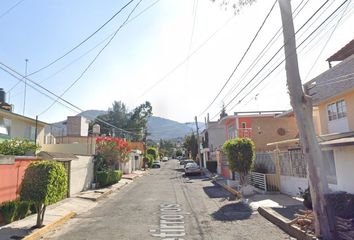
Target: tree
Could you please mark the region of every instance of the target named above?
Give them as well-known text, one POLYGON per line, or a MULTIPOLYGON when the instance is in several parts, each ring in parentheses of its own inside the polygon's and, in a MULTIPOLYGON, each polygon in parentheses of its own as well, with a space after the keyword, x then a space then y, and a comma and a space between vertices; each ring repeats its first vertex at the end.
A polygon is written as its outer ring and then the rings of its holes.
POLYGON ((198 146, 196 137, 193 132, 191 135, 185 137, 183 145, 186 150, 189 153, 187 154, 191 154, 192 157, 195 161, 198 154, 198 146))
POLYGON ((147 154, 152 156, 154 160, 156 160, 158 155, 158 153, 157 149, 153 147, 149 147, 147 150, 147 154))
MULTIPOLYGON (((307 162, 307 168, 315 222, 315 230, 316 236, 325 239, 336 239, 334 216, 326 201, 325 196, 329 191, 328 184, 322 161, 323 157, 316 136, 312 114, 312 98, 304 93, 299 72, 296 48, 295 34, 292 15, 290 0, 278 0, 280 8, 283 28, 285 59, 285 64, 287 79, 287 84, 290 96, 291 104, 294 111, 303 151, 304 157, 307 162)), ((239 3, 232 5, 238 9, 244 5, 251 4, 255 0, 243 0, 239 1, 233 0, 239 3)), ((222 0, 222 5, 228 5, 231 0, 222 0)))
POLYGON ((229 163, 229 167, 232 171, 236 171, 240 177, 240 185, 243 187, 247 185, 247 177, 252 167, 255 156, 255 148, 254 144, 252 140, 248 138, 236 138, 227 141, 223 144, 222 149, 226 155, 229 163))
POLYGON ((314 215, 315 219, 315 228, 316 236, 325 239, 335 239, 335 229, 333 220, 334 216, 326 202, 325 194, 329 192, 328 184, 322 161, 323 156, 316 137, 312 114, 312 102, 311 97, 305 94, 303 90, 298 67, 298 63, 296 51, 295 34, 294 30, 290 0, 279 0, 279 4, 281 11, 281 15, 283 24, 284 46, 286 59, 285 68, 286 66, 287 81, 291 102, 295 115, 298 128, 304 156, 307 162, 307 169, 314 215))
POLYGON ((20 199, 26 201, 33 202, 37 212, 37 220, 36 227, 42 227, 43 223, 46 206, 54 203, 64 198, 67 191, 67 176, 66 171, 64 167, 61 163, 50 161, 38 161, 40 162, 31 163, 26 170, 22 184, 20 194, 20 199))
POLYGON ((98 116, 95 122, 101 125, 101 133, 106 135, 113 136, 117 135, 124 138, 126 134, 128 134, 133 141, 141 141, 143 137, 141 134, 142 131, 147 128, 147 124, 148 120, 152 115, 152 108, 151 103, 147 101, 137 107, 131 111, 129 111, 124 103, 120 101, 114 101, 111 108, 109 109, 107 114, 102 115, 98 116), (119 128, 124 129, 131 132, 135 132, 137 134, 130 134, 117 130, 116 130, 110 126, 100 123, 99 119, 103 120, 119 128))
POLYGON ((175 152, 176 156, 177 157, 184 155, 183 154, 181 150, 180 149, 176 150, 176 154, 175 152))

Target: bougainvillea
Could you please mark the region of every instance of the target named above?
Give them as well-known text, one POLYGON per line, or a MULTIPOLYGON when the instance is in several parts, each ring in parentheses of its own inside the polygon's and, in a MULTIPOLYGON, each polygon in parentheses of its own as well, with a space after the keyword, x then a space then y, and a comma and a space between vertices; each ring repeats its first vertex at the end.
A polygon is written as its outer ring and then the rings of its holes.
POLYGON ((108 166, 113 167, 117 162, 121 163, 125 163, 129 160, 128 155, 131 150, 131 148, 128 142, 120 138, 110 137, 98 137, 96 140, 96 154, 100 156, 103 160, 104 161, 106 166, 108 166))

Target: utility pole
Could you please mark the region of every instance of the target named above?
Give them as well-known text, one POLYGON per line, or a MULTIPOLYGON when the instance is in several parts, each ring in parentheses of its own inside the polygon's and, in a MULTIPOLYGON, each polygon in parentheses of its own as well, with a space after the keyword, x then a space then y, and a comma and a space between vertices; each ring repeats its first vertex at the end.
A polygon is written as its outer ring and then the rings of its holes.
POLYGON ((332 239, 336 239, 336 236, 333 213, 330 206, 327 205, 325 196, 329 191, 328 184, 322 161, 323 158, 322 153, 317 140, 312 115, 312 101, 311 97, 305 94, 303 90, 298 67, 298 61, 296 51, 296 47, 294 27, 293 23, 291 5, 290 0, 278 0, 280 8, 283 27, 284 43, 285 56, 286 60, 285 64, 287 79, 287 84, 289 91, 291 102, 299 131, 304 157, 307 162, 307 171, 313 207, 313 211, 315 220, 315 230, 316 236, 327 240, 332 239))
POLYGON ((195 116, 195 122, 196 126, 197 138, 196 136, 197 140, 198 154, 199 162, 199 166, 202 167, 202 162, 200 150, 199 135, 199 131, 197 119, 197 116, 195 116))
POLYGON ((23 115, 25 115, 26 98, 27 84, 27 75, 28 61, 30 60, 26 59, 25 60, 25 71, 24 86, 24 95, 23 110, 23 115))

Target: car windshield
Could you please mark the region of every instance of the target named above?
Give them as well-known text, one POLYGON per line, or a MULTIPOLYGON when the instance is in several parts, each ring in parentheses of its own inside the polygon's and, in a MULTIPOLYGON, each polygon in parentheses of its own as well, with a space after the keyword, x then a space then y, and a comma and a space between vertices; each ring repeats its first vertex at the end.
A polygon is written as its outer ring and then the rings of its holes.
POLYGON ((199 166, 195 163, 187 163, 186 166, 186 168, 191 167, 197 167, 199 166))

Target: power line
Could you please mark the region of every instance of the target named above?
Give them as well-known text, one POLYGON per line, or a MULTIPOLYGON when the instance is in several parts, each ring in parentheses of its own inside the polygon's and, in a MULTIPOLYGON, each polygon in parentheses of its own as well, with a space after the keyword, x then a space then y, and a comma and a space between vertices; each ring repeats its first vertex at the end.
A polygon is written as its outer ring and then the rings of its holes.
MULTIPOLYGON (((103 43, 114 35, 114 32, 110 34, 97 44, 93 47, 81 55, 77 58, 72 61, 59 70, 54 73, 43 80, 39 82, 40 84, 47 80, 51 79, 52 78, 69 67, 73 64, 78 61, 98 47, 103 44, 103 43)), ((141 11, 136 15, 128 20, 124 26, 125 26, 130 23, 134 20, 140 16, 148 10, 157 4, 160 0, 156 0, 141 11)), ((19 81, 11 87, 7 92, 8 93, 9 93, 22 81, 19 81)))
MULTIPOLYGON (((64 91, 60 96, 61 97, 73 87, 84 75, 98 58, 100 55, 104 50, 112 41, 123 26, 129 19, 132 14, 142 1, 143 0, 140 0, 135 6, 129 14, 126 19, 119 27, 115 32, 114 34, 109 40, 97 54, 84 70, 76 80, 67 88, 64 91)), ((59 98, 57 100, 52 103, 52 104, 39 114, 40 115, 41 115, 48 111, 51 107, 55 105, 55 104, 59 98)))
POLYGON ((212 101, 203 111, 199 116, 203 115, 211 106, 216 100, 229 82, 243 60, 256 39, 258 35, 262 29, 267 20, 274 8, 276 3, 277 3, 277 0, 275 0, 270 10, 263 21, 261 25, 254 36, 252 40, 245 51, 243 55, 236 66, 233 70, 229 77, 212 101))
POLYGON ((170 75, 178 69, 184 64, 195 54, 210 41, 213 37, 229 23, 235 17, 231 17, 220 27, 212 34, 200 45, 190 54, 180 62, 162 77, 152 85, 139 95, 138 99, 139 98, 140 98, 147 94, 149 92, 159 84, 169 77, 170 75))
POLYGON ((96 30, 82 41, 70 50, 61 56, 54 60, 48 64, 29 74, 27 75, 30 76, 31 76, 51 66, 65 57, 78 48, 86 42, 101 30, 110 22, 117 16, 127 7, 135 0, 131 0, 127 3, 117 12, 109 19, 102 25, 96 30))
POLYGON ((20 4, 26 0, 21 0, 19 1, 6 10, 1 14, 0 15, 0 19, 2 18, 10 12, 20 4))
MULTIPOLYGON (((268 61, 246 85, 231 99, 225 107, 229 106, 239 95, 241 93, 245 90, 245 89, 259 74, 274 58, 284 46, 287 42, 286 40, 286 42, 268 61)), ((346 0, 336 8, 321 24, 317 27, 299 44, 296 49, 298 48, 314 34, 321 26, 339 10, 348 0, 346 0)), ((239 101, 230 109, 232 109, 237 105, 251 92, 257 87, 281 65, 285 61, 287 57, 285 57, 276 67, 261 80, 239 101)), ((316 10, 316 12, 295 32, 295 35, 313 18, 328 1, 327 1, 323 4, 322 4, 320 8, 316 10)), ((218 116, 219 112, 212 118, 213 119, 217 116, 218 116)))
MULTIPOLYGON (((71 110, 78 113, 84 111, 84 110, 70 102, 62 98, 46 88, 27 77, 21 74, 12 68, 1 62, 0 61, 0 65, 4 66, 6 68, 4 68, 0 66, 0 70, 1 69, 10 75, 19 80, 22 82, 24 82, 23 78, 24 79, 28 80, 29 82, 52 95, 69 105, 78 110, 73 110, 73 109, 60 102, 59 103, 71 110), (19 77, 15 76, 17 75, 21 77, 19 77)), ((97 121, 98 121, 116 129, 126 133, 132 134, 137 136, 141 135, 130 131, 126 131, 126 130, 115 126, 101 119, 97 119, 97 121)), ((51 99, 54 99, 36 88, 29 84, 33 89, 37 91, 51 99)))
MULTIPOLYGON (((278 38, 280 37, 282 28, 281 26, 278 30, 268 42, 266 45, 257 56, 249 66, 244 72, 238 81, 236 81, 234 85, 230 89, 223 98, 222 101, 225 101, 226 97, 230 95, 233 91, 234 92, 239 85, 249 74, 270 49, 278 38)), ((304 8, 304 7, 308 4, 309 0, 307 0, 304 5, 302 5, 303 1, 297 6, 293 12, 294 16, 294 20, 298 15, 304 8), (300 10, 297 12, 298 8, 300 10)))
MULTIPOLYGON (((248 94, 249 94, 256 88, 268 77, 283 63, 285 62, 288 56, 287 56, 274 68, 262 79, 240 100, 230 109, 232 109, 246 98, 248 94)), ((325 19, 322 23, 305 38, 296 48, 296 49, 298 48, 314 34, 322 25, 338 11, 348 0, 345 0, 340 6, 325 19)), ((238 96, 242 91, 242 90, 237 94, 238 96)), ((231 103, 235 98, 229 102, 231 103)), ((293 52, 292 54, 294 54, 293 52)))

